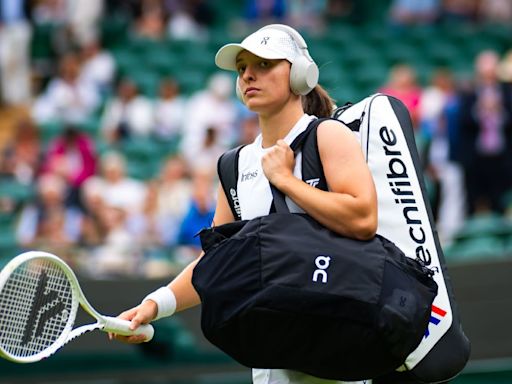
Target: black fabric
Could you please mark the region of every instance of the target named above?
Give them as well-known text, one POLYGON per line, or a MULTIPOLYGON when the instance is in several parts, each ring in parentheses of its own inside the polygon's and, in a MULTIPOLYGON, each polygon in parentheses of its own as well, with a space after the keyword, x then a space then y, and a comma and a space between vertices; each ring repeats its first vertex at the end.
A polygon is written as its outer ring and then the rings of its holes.
POLYGON ((247 221, 205 229, 199 235, 205 247, 205 254, 194 269, 192 282, 202 301, 201 327, 208 340, 242 364, 254 368, 277 368, 297 370, 322 378, 342 380, 357 380, 379 376, 396 369, 421 341, 430 317, 431 304, 437 292, 437 286, 431 277, 431 273, 418 262, 408 258, 392 243, 379 235, 369 241, 360 241, 338 236, 304 214, 277 213, 247 221))
POLYGON ((235 220, 241 220, 241 214, 238 200, 237 191, 238 169, 238 165, 239 153, 244 146, 242 145, 226 152, 222 155, 220 157, 217 164, 217 170, 222 187, 235 220))

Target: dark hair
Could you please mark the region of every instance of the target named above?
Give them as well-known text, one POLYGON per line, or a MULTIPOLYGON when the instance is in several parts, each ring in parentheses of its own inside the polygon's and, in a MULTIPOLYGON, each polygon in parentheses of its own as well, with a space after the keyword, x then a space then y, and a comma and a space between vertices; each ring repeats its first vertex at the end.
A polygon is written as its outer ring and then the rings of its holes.
POLYGON ((316 116, 320 118, 325 117, 330 117, 333 111, 335 105, 333 99, 329 95, 325 89, 318 84, 311 92, 306 95, 302 97, 302 105, 305 113, 316 116))

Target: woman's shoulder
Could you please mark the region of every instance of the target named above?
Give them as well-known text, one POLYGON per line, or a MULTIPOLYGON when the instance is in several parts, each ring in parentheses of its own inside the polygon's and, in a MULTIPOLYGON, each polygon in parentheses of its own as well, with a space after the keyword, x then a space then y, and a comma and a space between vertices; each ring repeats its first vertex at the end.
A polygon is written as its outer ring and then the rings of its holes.
POLYGON ((320 122, 317 129, 317 135, 326 136, 324 135, 333 136, 331 135, 337 136, 354 135, 350 128, 340 121, 331 117, 320 122))
POLYGON ((360 150, 360 144, 356 136, 352 130, 340 121, 335 119, 328 119, 320 123, 317 129, 317 138, 318 148, 321 153, 330 152, 340 152, 349 153, 355 150, 360 150))

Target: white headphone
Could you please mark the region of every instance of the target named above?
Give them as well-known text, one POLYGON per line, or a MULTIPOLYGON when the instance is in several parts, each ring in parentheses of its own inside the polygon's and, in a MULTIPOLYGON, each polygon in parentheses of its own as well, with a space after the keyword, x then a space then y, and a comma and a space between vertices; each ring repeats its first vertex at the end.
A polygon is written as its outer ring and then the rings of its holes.
MULTIPOLYGON (((295 95, 305 95, 312 91, 318 83, 319 73, 318 67, 310 55, 305 41, 301 35, 294 29, 286 25, 280 24, 271 24, 261 28, 260 30, 269 29, 276 29, 286 32, 295 42, 301 51, 301 55, 297 56, 291 66, 290 73, 290 88, 295 95)), ((236 93, 239 99, 244 102, 239 83, 239 77, 236 78, 236 93)))

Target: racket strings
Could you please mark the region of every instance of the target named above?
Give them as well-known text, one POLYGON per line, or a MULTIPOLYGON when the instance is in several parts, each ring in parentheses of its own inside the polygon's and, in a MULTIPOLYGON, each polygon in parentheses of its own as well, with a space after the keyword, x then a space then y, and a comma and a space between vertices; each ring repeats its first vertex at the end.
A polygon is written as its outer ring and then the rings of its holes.
POLYGON ((70 332, 74 318, 72 288, 64 272, 51 261, 32 260, 22 264, 15 269, 9 277, 0 293, 0 346, 4 351, 13 356, 20 357, 32 356, 52 346, 65 331, 70 332))

